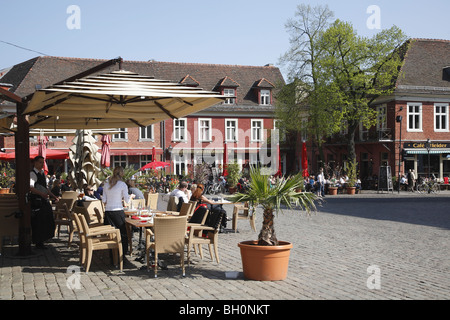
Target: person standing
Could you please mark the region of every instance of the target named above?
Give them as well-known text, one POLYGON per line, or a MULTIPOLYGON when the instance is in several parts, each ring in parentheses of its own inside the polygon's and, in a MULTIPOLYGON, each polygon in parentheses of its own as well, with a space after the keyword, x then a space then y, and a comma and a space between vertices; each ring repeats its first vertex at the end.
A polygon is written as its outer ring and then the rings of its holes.
POLYGON ((55 232, 55 224, 52 207, 49 201, 52 197, 56 202, 59 200, 51 191, 48 187, 45 174, 43 169, 45 160, 42 156, 38 156, 33 159, 33 168, 30 173, 30 199, 32 212, 31 213, 32 241, 38 249, 46 249, 44 242, 54 236, 55 232))
POLYGON ((104 224, 113 226, 120 230, 122 244, 124 255, 128 250, 128 239, 126 229, 125 215, 122 201, 129 203, 134 197, 134 195, 128 195, 128 186, 123 180, 124 171, 122 167, 119 166, 114 168, 112 176, 105 183, 103 190, 102 200, 105 205, 105 211, 104 224))
POLYGON ((324 191, 325 185, 325 179, 324 172, 323 168, 321 168, 318 177, 317 175, 318 190, 317 195, 320 196, 324 197, 325 195, 324 191))

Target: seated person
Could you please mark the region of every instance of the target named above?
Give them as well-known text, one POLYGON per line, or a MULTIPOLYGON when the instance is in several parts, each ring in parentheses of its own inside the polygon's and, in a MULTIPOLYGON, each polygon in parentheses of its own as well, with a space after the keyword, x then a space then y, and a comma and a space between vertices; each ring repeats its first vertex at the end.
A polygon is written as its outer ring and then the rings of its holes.
POLYGON ((93 186, 87 185, 84 190, 84 195, 82 200, 85 201, 90 201, 99 200, 95 197, 94 193, 94 189, 93 186))
POLYGON ((187 203, 189 202, 188 191, 188 183, 184 181, 183 181, 181 182, 180 182, 179 186, 170 193, 170 196, 173 196, 179 199, 177 208, 177 212, 181 210, 182 203, 187 203))
POLYGON ((128 187, 129 194, 134 194, 134 199, 144 199, 144 196, 142 192, 139 188, 137 188, 135 184, 135 180, 128 180, 128 184, 129 188, 128 187))

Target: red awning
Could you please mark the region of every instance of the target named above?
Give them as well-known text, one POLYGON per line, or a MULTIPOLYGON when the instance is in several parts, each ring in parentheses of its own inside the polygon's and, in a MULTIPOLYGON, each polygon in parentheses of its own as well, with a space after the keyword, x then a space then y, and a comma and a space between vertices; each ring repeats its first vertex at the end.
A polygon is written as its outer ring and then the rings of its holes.
MULTIPOLYGON (((137 148, 131 149, 115 149, 111 148, 110 153, 111 156, 122 155, 126 155, 130 156, 135 155, 152 155, 152 148, 146 149, 135 149, 137 148)), ((162 149, 160 149, 156 148, 156 153, 157 155, 161 155, 163 153, 162 149)))

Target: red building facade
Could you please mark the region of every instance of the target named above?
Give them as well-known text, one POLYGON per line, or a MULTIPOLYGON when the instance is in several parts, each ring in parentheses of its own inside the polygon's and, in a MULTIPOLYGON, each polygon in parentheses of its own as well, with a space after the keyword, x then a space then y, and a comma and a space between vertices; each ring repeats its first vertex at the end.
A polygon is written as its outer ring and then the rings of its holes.
MULTIPOLYGON (((384 166, 390 166, 394 176, 406 173, 410 168, 418 175, 426 177, 430 174, 434 174, 439 180, 450 176, 450 124, 449 115, 450 93, 450 41, 444 40, 412 39, 407 50, 401 72, 396 83, 395 92, 391 96, 379 98, 373 106, 378 112, 377 125, 367 130, 361 126, 356 135, 356 151, 360 177, 364 182, 379 174, 379 167, 384 166)), ((343 134, 327 140, 324 146, 324 162, 345 167, 348 151, 343 134)), ((320 163, 317 147, 309 143, 311 169, 314 173, 324 163, 320 163)))
MULTIPOLYGON (((163 79, 222 93, 231 96, 225 102, 184 118, 167 120, 144 128, 113 128, 119 131, 111 136, 111 166, 130 165, 139 168, 152 160, 152 149, 156 148, 156 160, 165 160, 171 163, 170 171, 175 174, 184 175, 193 165, 205 161, 218 168, 223 166, 225 149, 228 156, 228 162, 236 161, 243 167, 250 163, 260 163, 267 160, 264 155, 274 156, 274 152, 269 151, 266 142, 275 124, 274 115, 274 96, 278 87, 284 85, 284 80, 278 68, 271 65, 261 66, 248 66, 178 63, 151 61, 146 62, 134 61, 124 61, 122 65, 123 69, 159 79, 163 79)), ((9 90, 20 96, 24 96, 33 92, 37 86, 45 87, 88 69, 103 62, 103 60, 50 57, 38 57, 12 67, 0 80, 13 86, 9 90)), ((67 150, 72 143, 72 136, 52 136, 48 143, 48 148, 67 150)), ((49 171, 57 173, 68 169, 60 161, 49 162, 49 171)), ((13 137, 3 137, 0 143, 8 152, 15 148, 13 137)), ((13 107, 4 102, 0 105, 4 111, 14 112, 13 107)), ((283 148, 282 163, 287 163, 285 155, 289 153, 283 148)), ((37 144, 36 137, 30 137, 30 144, 37 144)), ((107 68, 100 72, 105 74, 115 68, 107 68)), ((101 147, 101 137, 97 136, 97 145, 101 147)))

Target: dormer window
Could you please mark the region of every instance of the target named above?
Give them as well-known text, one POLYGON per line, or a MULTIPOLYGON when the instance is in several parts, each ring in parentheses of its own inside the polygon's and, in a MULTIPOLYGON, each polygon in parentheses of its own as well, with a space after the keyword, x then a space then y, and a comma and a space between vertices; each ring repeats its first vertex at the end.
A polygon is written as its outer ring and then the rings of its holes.
POLYGON ((236 89, 234 88, 224 88, 223 91, 223 95, 225 96, 229 96, 232 98, 227 98, 224 102, 224 104, 230 104, 228 105, 235 104, 236 100, 235 98, 236 94, 236 89))
POLYGON ((241 85, 229 77, 227 76, 226 76, 220 80, 215 87, 215 89, 225 96, 229 96, 231 98, 227 98, 223 103, 224 104, 231 105, 236 104, 236 100, 237 88, 241 85))
POLYGON ((260 89, 260 99, 259 104, 262 105, 271 105, 271 91, 266 89, 262 89, 261 91, 260 89))
POLYGON ((258 101, 259 105, 272 105, 272 89, 276 87, 271 83, 271 82, 264 78, 259 79, 261 80, 256 81, 253 87, 258 98, 258 101))

